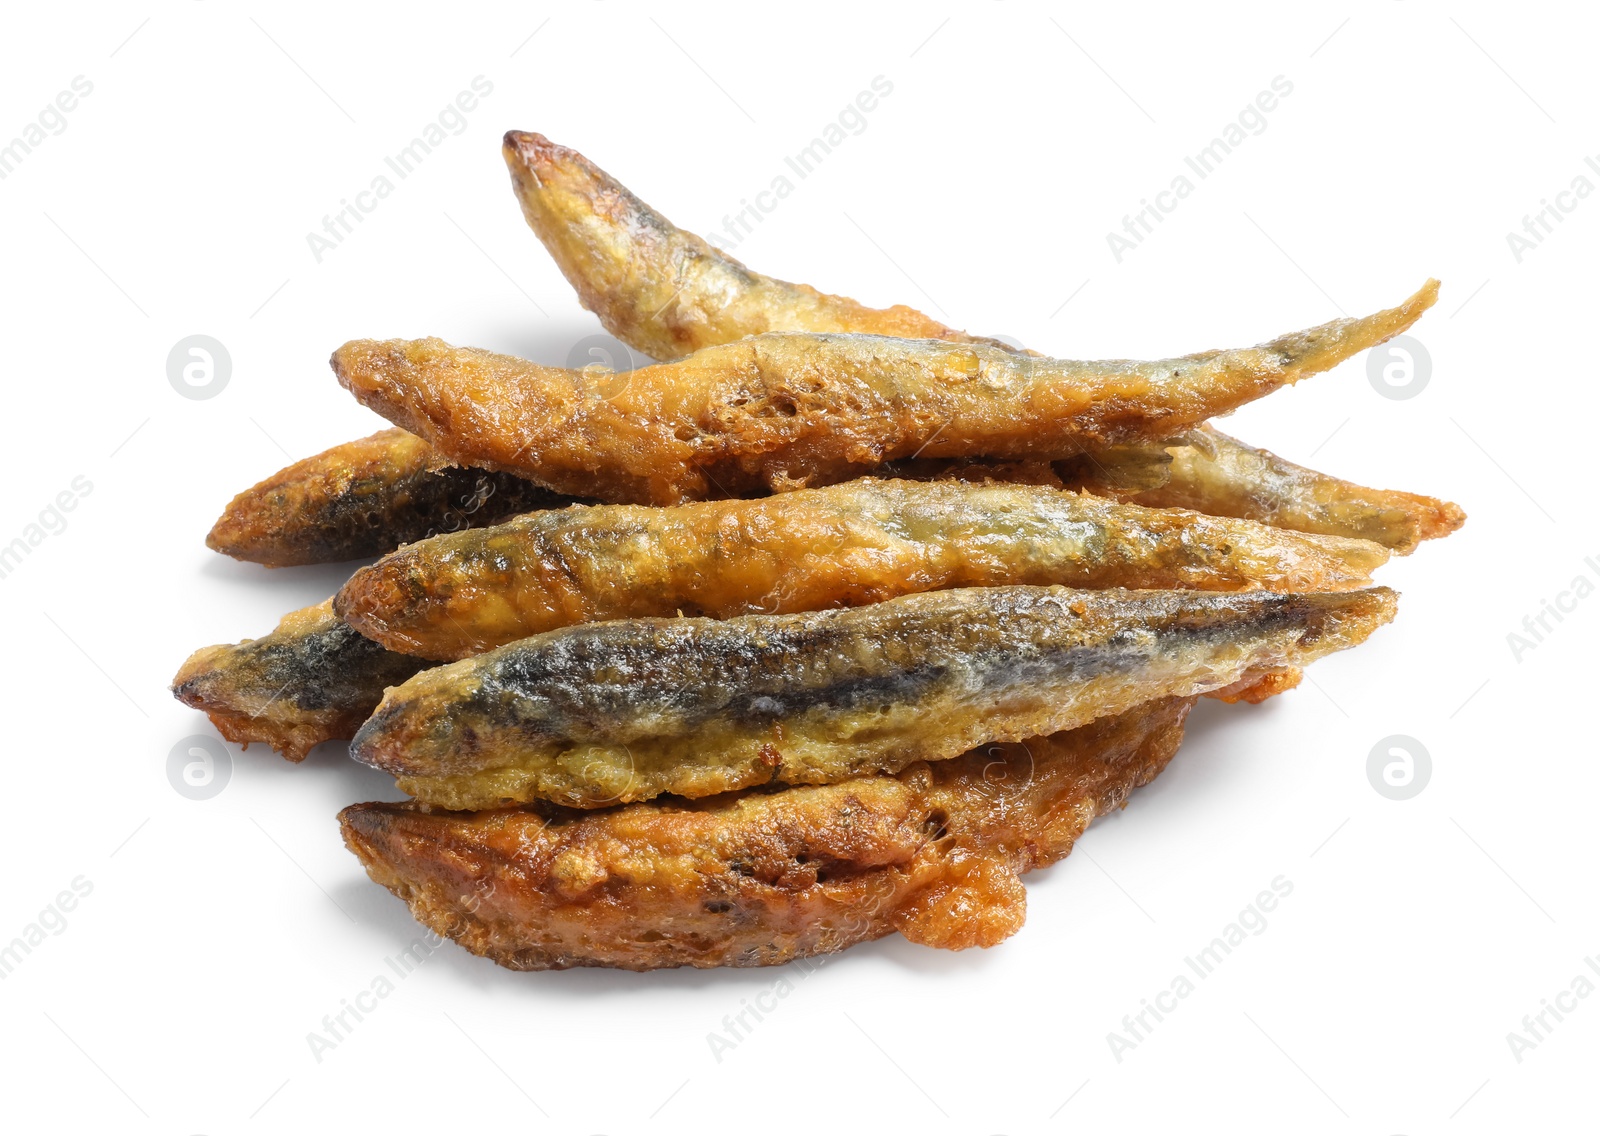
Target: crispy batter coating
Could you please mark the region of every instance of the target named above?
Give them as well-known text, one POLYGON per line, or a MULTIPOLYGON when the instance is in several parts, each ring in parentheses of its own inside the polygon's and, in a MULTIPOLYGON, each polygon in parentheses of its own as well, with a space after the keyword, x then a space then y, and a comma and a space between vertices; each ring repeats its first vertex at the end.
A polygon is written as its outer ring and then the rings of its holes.
POLYGON ((290 761, 300 762, 314 746, 326 740, 350 738, 378 704, 386 687, 399 684, 431 663, 392 652, 354 631, 334 615, 331 600, 284 616, 274 631, 259 639, 202 648, 190 656, 173 680, 172 692, 179 701, 205 712, 223 737, 243 745, 262 740, 290 761))
POLYGON ((1406 329, 1437 297, 1437 282, 1431 281, 1402 305, 1361 319, 1342 319, 1249 348, 1207 352, 1158 362, 1076 362, 1027 356, 980 345, 859 335, 767 334, 700 351, 685 360, 636 369, 623 382, 602 369, 566 370, 429 339, 413 341, 353 341, 336 351, 331 362, 340 382, 361 401, 464 464, 514 473, 557 490, 622 503, 667 504, 836 483, 903 457, 1057 459, 1079 455, 1088 446, 1163 439, 1348 358, 1406 329))
POLYGON ((1019 584, 1216 590, 1329 591, 1363 586, 1388 553, 1371 542, 1297 534, 1255 523, 1178 510, 1145 509, 1041 486, 862 480, 754 500, 703 502, 668 508, 612 504, 533 513, 496 527, 455 533, 412 544, 353 574, 334 602, 339 618, 390 649, 434 659, 458 660, 537 633, 576 623, 680 614, 720 618, 859 605, 941 588, 1019 584))
POLYGON ((446 808, 480 808, 541 798, 581 808, 648 799, 665 792, 695 798, 773 781, 818 784, 955 756, 981 743, 1013 741, 1073 728, 1153 699, 1197 695, 1355 645, 1392 618, 1396 595, 1389 589, 1298 595, 1014 587, 956 589, 903 596, 864 607, 785 615, 626 620, 566 627, 427 671, 392 689, 352 742, 351 756, 395 774, 406 793, 446 808))
POLYGON ((914 764, 895 777, 868 776, 832 785, 739 793, 697 801, 666 800, 593 812, 546 807, 464 814, 436 812, 415 803, 352 805, 339 814, 344 839, 373 879, 407 902, 418 921, 481 956, 520 971, 595 965, 628 969, 775 965, 900 932, 915 943, 950 949, 995 945, 1021 928, 1026 908, 1020 874, 1063 858, 1094 817, 1124 806, 1131 790, 1152 781, 1177 750, 1190 699, 1150 704, 1066 733, 978 750, 955 760, 914 764))
MULTIPOLYGON (((903 305, 882 311, 753 272, 692 233, 679 229, 581 154, 534 133, 511 131, 505 137, 503 151, 524 215, 589 310, 619 339, 655 358, 668 359, 767 331, 857 332, 1006 345, 957 332, 903 305)), ((1415 495, 1370 489, 1295 466, 1212 431, 1212 436, 1179 450, 1176 467, 1164 446, 1147 444, 1098 447, 1062 462, 1058 471, 1065 484, 1120 497, 1173 484, 1140 503, 1186 507, 1217 515, 1245 517, 1296 530, 1372 539, 1405 553, 1419 540, 1446 535, 1460 525, 1462 514, 1454 505, 1415 495)), ((1014 466, 996 477, 1051 485, 1055 480, 1036 466, 1031 475, 1014 466)), ((881 476, 925 476, 915 463, 881 476)), ((980 466, 970 472, 978 479, 989 475, 980 466)))
POLYGON ((524 216, 579 296, 580 301, 617 338, 657 360, 672 360, 708 347, 771 331, 845 332, 974 343, 1012 350, 997 340, 967 335, 904 305, 875 310, 850 299, 757 274, 694 234, 676 227, 582 155, 534 133, 511 131, 505 135, 503 151, 524 216))
POLYGON ((1210 427, 1201 427, 1168 448, 1172 459, 1169 478, 1162 485, 1119 496, 1149 506, 1200 509, 1213 515, 1246 518, 1297 531, 1364 538, 1406 555, 1422 541, 1450 535, 1466 521, 1463 509, 1452 503, 1408 492, 1367 488, 1296 465, 1267 451, 1253 448, 1210 427))
MULTIPOLYGON (((657 358, 670 358, 765 331, 863 332, 986 344, 1009 351, 1004 343, 959 333, 904 305, 881 311, 751 272, 694 235, 673 226, 581 155, 532 133, 511 132, 504 151, 525 214, 583 300, 619 338, 657 358)), ((448 457, 403 431, 391 430, 298 463, 234 499, 207 539, 213 549, 274 566, 374 556, 427 535, 496 522, 517 513, 563 503, 561 498, 508 473, 455 468, 448 457)), ((1405 552, 1418 539, 1453 531, 1451 506, 1424 498, 1372 490, 1313 473, 1224 438, 1214 444, 1187 447, 1177 468, 1164 447, 1146 444, 1096 447, 1062 462, 1059 479, 1044 461, 997 463, 921 459, 879 471, 890 477, 944 477, 950 465, 960 466, 955 476, 1076 486, 1125 499, 1140 490, 1158 490, 1174 472, 1181 482, 1155 504, 1175 503, 1218 515, 1241 516, 1303 531, 1371 537, 1405 552), (1251 481, 1253 469, 1263 470, 1263 482, 1251 481)))
POLYGON ((573 500, 509 474, 457 467, 427 443, 406 431, 391 428, 357 441, 345 443, 291 465, 233 498, 213 527, 205 542, 213 549, 236 558, 275 567, 333 562, 379 555, 405 543, 440 533, 495 523, 522 512, 571 504, 573 500))

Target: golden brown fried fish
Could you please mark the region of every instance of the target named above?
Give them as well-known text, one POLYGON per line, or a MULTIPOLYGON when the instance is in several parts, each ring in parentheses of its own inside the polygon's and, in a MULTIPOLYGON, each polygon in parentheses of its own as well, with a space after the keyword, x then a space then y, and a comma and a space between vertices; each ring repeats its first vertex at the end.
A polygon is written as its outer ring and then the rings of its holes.
POLYGON ((172 692, 179 701, 205 712, 222 736, 243 745, 262 740, 291 761, 300 762, 314 746, 326 740, 350 738, 378 704, 386 687, 398 684, 430 665, 427 661, 391 652, 348 627, 333 614, 332 600, 285 616, 274 631, 259 639, 202 648, 190 656, 173 680, 172 692))
POLYGON ((460 659, 555 627, 613 619, 681 614, 719 618, 859 605, 941 588, 1018 584, 1215 590, 1330 591, 1363 586, 1388 553, 1371 542, 1296 534, 1254 523, 1179 510, 1148 509, 1031 485, 863 480, 758 499, 698 503, 668 508, 614 505, 539 512, 490 528, 469 530, 414 543, 355 573, 334 602, 339 618, 390 649, 435 659, 460 659))
POLYGON ((403 791, 447 808, 480 808, 541 798, 580 808, 647 799, 663 793, 700 797, 772 781, 821 783, 955 756, 974 746, 1067 730, 1156 698, 1198 695, 1356 645, 1394 616, 1395 594, 1389 589, 1298 595, 1014 587, 956 589, 903 596, 865 607, 717 620, 693 618, 624 620, 562 628, 423 673, 392 689, 352 742, 351 756, 395 774, 403 791))
POLYGON ((1364 318, 1338 320, 1251 348, 1207 352, 1156 362, 1075 362, 1020 355, 983 345, 859 335, 766 334, 701 351, 679 362, 639 368, 620 382, 609 372, 555 368, 438 341, 353 341, 336 351, 331 362, 340 382, 364 403, 464 464, 518 474, 557 490, 622 503, 668 504, 836 483, 903 457, 1033 459, 1070 458, 1090 446, 1163 439, 1335 364, 1408 328, 1437 298, 1437 281, 1430 281, 1402 305, 1364 318))
MULTIPOLYGON (((768 331, 853 332, 1007 345, 956 331, 904 305, 883 310, 755 273, 693 233, 678 228, 581 154, 534 133, 513 131, 505 135, 503 151, 525 217, 584 303, 619 340, 657 359, 669 359, 768 331)), ((1208 441, 1177 449, 1178 462, 1159 444, 1094 447, 1062 464, 1059 473, 1066 484, 1120 497, 1172 483, 1170 491, 1139 500, 1144 504, 1177 505, 1212 514, 1245 517, 1296 530, 1372 539, 1405 553, 1419 540, 1444 535, 1458 527, 1463 516, 1456 506, 1417 495, 1370 489, 1295 466, 1218 433, 1208 441)), ((970 476, 1053 484, 1055 479, 1036 465, 1033 470, 970 468, 970 476)), ((881 476, 946 476, 918 461, 881 476)))
POLYGON ((757 274, 694 234, 676 227, 582 155, 534 133, 512 131, 505 134, 503 152, 525 217, 581 300, 619 340, 655 359, 672 360, 702 349, 770 331, 856 333, 983 344, 1011 351, 1001 342, 959 332, 907 306, 871 309, 854 300, 757 274))
POLYGON ((603 965, 627 969, 771 965, 838 950, 897 931, 916 943, 950 949, 995 945, 1020 929, 1026 909, 1020 874, 1063 858, 1093 818, 1125 805, 1129 792, 1155 778, 1176 751, 1191 700, 1153 703, 1066 733, 977 750, 955 760, 910 765, 897 776, 866 776, 834 785, 739 793, 697 801, 665 800, 590 813, 547 806, 468 814, 435 812, 414 803, 353 805, 339 813, 344 839, 374 880, 406 901, 419 922, 475 953, 519 971, 603 965))
POLYGON ((392 428, 299 461, 234 497, 207 536, 208 547, 234 557, 275 567, 334 562, 382 554, 400 545, 439 533, 495 523, 528 510, 571 504, 573 500, 509 474, 457 467, 417 436, 392 428))
POLYGON ((1366 538, 1405 555, 1414 550, 1420 541, 1447 536, 1464 524, 1465 512, 1455 504, 1408 492, 1365 488, 1291 463, 1265 450, 1253 448, 1210 427, 1202 427, 1167 448, 1172 459, 1169 479, 1160 486, 1120 496, 1137 503, 1164 508, 1199 508, 1213 515, 1246 518, 1297 531, 1366 538))

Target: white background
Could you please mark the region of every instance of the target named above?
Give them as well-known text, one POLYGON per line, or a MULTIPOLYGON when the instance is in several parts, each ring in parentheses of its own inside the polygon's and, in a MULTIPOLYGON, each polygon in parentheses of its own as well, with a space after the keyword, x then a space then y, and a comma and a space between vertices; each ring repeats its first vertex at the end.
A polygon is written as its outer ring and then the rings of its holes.
POLYGON ((1519 662, 1506 637, 1600 558, 1594 503, 1596 195, 1518 264, 1505 238, 1600 155, 1591 19, 1576 7, 1383 4, 1043 10, 1022 4, 642 7, 604 3, 394 12, 387 6, 165 4, 9 10, 0 80, 0 140, 10 139, 79 74, 94 90, 0 185, 7 444, 0 545, 81 475, 93 490, 0 586, 8 690, 0 943, 20 933, 78 876, 94 890, 0 985, 0 1108, 7 1131, 324 1132, 349 1116, 376 1130, 510 1123, 533 1133, 898 1130, 968 1133, 1187 1128, 1368 1133, 1568 1129, 1590 1114, 1600 997, 1587 999, 1519 1062, 1506 1038, 1600 954, 1592 708, 1600 599, 1588 598, 1519 662), (1260 708, 1203 705, 1172 768, 1058 866, 1031 878, 1027 927, 999 949, 946 955, 891 938, 831 960, 718 1063, 706 1035, 779 976, 775 972, 510 974, 452 947, 437 954, 319 1063, 306 1040, 421 930, 341 845, 333 815, 344 803, 397 796, 390 781, 325 745, 298 768, 252 747, 213 800, 186 800, 166 780, 169 750, 208 725, 164 689, 195 646, 265 633, 282 613, 330 595, 350 567, 269 571, 209 554, 201 538, 229 496, 290 461, 379 426, 335 384, 324 361, 347 338, 433 335, 555 363, 597 328, 520 218, 498 150, 503 130, 532 129, 580 149, 685 228, 709 233, 882 74, 894 91, 736 250, 756 269, 1072 357, 1146 357, 1237 344, 1397 302, 1433 274, 1446 288, 1414 333, 1432 357, 1432 381, 1413 399, 1383 398, 1358 360, 1238 413, 1231 431, 1321 469, 1462 502, 1469 525, 1382 573, 1403 595, 1399 619, 1360 650, 1319 663, 1303 689, 1260 708), (1106 1038, 1277 875, 1295 888, 1269 921, 1119 1064, 1106 1038), (1280 74, 1294 92, 1141 246, 1117 263, 1105 238, 1280 74), (336 249, 316 262, 305 239, 480 74, 494 93, 336 249), (1393 733, 1415 737, 1433 757, 1431 781, 1410 801, 1386 800, 1367 781, 1368 751, 1393 733), (168 349, 194 332, 226 344, 233 376, 217 397, 192 401, 167 383, 168 349))

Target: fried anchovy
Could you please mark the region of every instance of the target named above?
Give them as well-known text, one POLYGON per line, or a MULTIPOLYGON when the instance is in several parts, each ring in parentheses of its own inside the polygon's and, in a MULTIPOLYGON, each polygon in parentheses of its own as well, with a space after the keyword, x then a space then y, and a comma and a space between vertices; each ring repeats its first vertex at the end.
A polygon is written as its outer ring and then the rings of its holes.
POLYGON ((403 790, 420 799, 449 808, 477 808, 541 798, 579 807, 648 799, 663 792, 698 797, 771 781, 818 783, 955 756, 983 742, 1016 740, 1069 729, 1158 697, 1199 695, 1260 672, 1296 666, 1359 642, 1392 617, 1395 597, 1389 589, 1297 595, 1014 586, 925 592, 859 608, 717 620, 694 618, 625 620, 563 628, 425 672, 392 689, 352 742, 352 756, 396 775, 403 790))
MULTIPOLYGON (((881 310, 751 272, 695 235, 673 226, 581 155, 533 134, 510 133, 504 150, 525 215, 585 302, 620 339, 656 358, 670 358, 765 331, 864 332, 1008 347, 997 341, 965 335, 903 305, 881 310)), ((207 542, 227 554, 272 565, 328 562, 377 555, 427 535, 495 522, 517 513, 564 502, 512 474, 453 467, 448 457, 403 431, 393 429, 296 464, 234 499, 207 542)), ((1414 529, 1423 537, 1450 532, 1448 506, 1430 499, 1375 491, 1279 463, 1300 476, 1288 479, 1259 464, 1271 487, 1251 482, 1252 463, 1236 461, 1225 445, 1189 447, 1177 467, 1161 445, 1097 447, 1062 463, 1065 484, 1122 495, 1159 488, 1171 472, 1181 479, 1171 497, 1204 512, 1261 519, 1288 528, 1374 538, 1404 551, 1414 529), (1267 517, 1248 510, 1266 498, 1278 502, 1267 517)), ((965 465, 970 475, 1053 484, 1046 462, 985 468, 965 465)), ((923 460, 893 476, 943 476, 942 463, 923 460)), ((1241 446, 1270 464, 1279 460, 1241 446)))
POLYGON ((1148 506, 1200 509, 1215 515, 1246 518, 1297 531, 1366 538, 1402 554, 1412 552, 1421 541, 1446 536, 1464 524, 1465 512, 1453 503, 1407 492, 1367 488, 1290 463, 1267 451, 1253 448, 1208 426, 1190 433, 1168 448, 1172 461, 1166 484, 1118 496, 1148 506))
POLYGON ((1163 439, 1343 360, 1406 329, 1436 299, 1437 282, 1431 281, 1401 306, 1360 319, 1341 319, 1252 348, 1214 351, 1157 362, 1075 362, 1020 355, 983 345, 859 335, 767 334, 700 351, 681 361, 636 369, 620 384, 610 372, 554 368, 436 340, 350 342, 331 359, 340 382, 364 403, 463 464, 518 474, 555 490, 626 503, 667 504, 835 483, 902 457, 1068 458, 1091 446, 1163 439))
MULTIPOLYGON (((693 233, 678 228, 581 154, 534 133, 515 131, 506 134, 503 151, 524 216, 588 308, 619 340, 657 359, 668 359, 767 331, 860 332, 1006 345, 963 334, 903 305, 879 312, 847 299, 752 272, 693 233)), ((1061 463, 1058 471, 1065 484, 1124 497, 1171 483, 1170 491, 1136 499, 1145 504, 1178 505, 1217 515, 1246 517, 1297 530, 1372 539, 1404 553, 1422 539, 1445 535, 1459 526, 1463 514, 1455 506, 1422 496, 1370 489, 1295 466, 1210 431, 1208 442, 1173 450, 1151 444, 1097 447, 1061 463)), ((1036 467, 1029 476, 1014 466, 1000 474, 1004 479, 1051 483, 1036 467)), ((884 470, 882 476, 922 476, 915 463, 899 472, 884 470)))
POLYGON ((983 344, 1011 351, 998 340, 969 336, 904 305, 875 310, 850 299, 756 273, 696 235, 676 227, 582 155, 534 133, 511 131, 505 135, 503 151, 524 216, 579 296, 580 301, 617 338, 655 359, 671 360, 707 347, 770 331, 846 332, 983 344))
POLYGON ((1363 586, 1388 553, 1370 542, 1290 533, 1270 526, 1179 510, 1149 509, 1033 485, 861 480, 754 500, 704 502, 668 508, 616 505, 538 512, 495 527, 455 533, 412 544, 355 573, 336 598, 334 611, 355 629, 394 650, 436 659, 461 659, 528 636, 576 623, 679 614, 720 618, 860 605, 941 588, 1018 584, 1216 590, 1328 591, 1363 586))
POLYGON ((386 687, 401 683, 431 663, 387 650, 348 627, 333 614, 332 600, 286 615, 274 631, 259 639, 202 648, 189 657, 173 680, 172 692, 179 701, 205 712, 222 736, 242 744, 263 740, 290 761, 299 762, 320 741, 350 738, 378 704, 386 687))
POLYGON ((418 921, 476 954, 518 971, 601 965, 627 969, 773 965, 839 950, 898 931, 913 942, 949 949, 995 945, 1022 927, 1026 898, 1019 875, 1063 858, 1094 817, 1124 806, 1131 791, 1153 779, 1177 751, 1190 700, 1154 703, 1070 732, 979 749, 955 760, 913 764, 895 777, 869 776, 833 785, 746 792, 702 801, 638 804, 593 813, 545 806, 468 814, 431 811, 414 803, 352 805, 339 814, 344 839, 374 880, 407 902, 418 921))
POLYGON ((207 536, 208 547, 233 557, 274 567, 333 562, 379 555, 405 543, 439 533, 495 523, 520 512, 569 504, 573 500, 506 473, 460 468, 421 439, 400 429, 389 429, 297 462, 233 498, 207 536))

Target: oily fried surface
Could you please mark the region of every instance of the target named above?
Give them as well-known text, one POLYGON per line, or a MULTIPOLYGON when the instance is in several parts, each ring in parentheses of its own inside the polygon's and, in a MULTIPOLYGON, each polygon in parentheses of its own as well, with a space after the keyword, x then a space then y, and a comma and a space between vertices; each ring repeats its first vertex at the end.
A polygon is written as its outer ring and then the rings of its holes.
POLYGON ((1124 805, 1130 791, 1154 778, 1177 750, 1190 700, 1172 700, 1144 706, 1071 732, 978 750, 952 761, 914 764, 895 777, 864 777, 833 785, 731 794, 695 802, 674 800, 588 812, 548 807, 463 814, 436 812, 415 803, 353 805, 339 814, 344 839, 373 879, 407 902, 417 920, 476 954, 521 971, 601 965, 626 969, 770 965, 837 950, 898 931, 914 942, 951 949, 995 945, 1020 929, 1026 906, 1020 874, 1065 857, 1093 817, 1124 805))
POLYGON ((477 808, 541 798, 583 808, 646 799, 664 793, 698 797, 773 781, 821 783, 955 756, 979 744, 1050 734, 1162 697, 1199 695, 1261 672, 1294 667, 1360 642, 1393 615, 1395 596, 1389 589, 1302 595, 1018 587, 956 589, 904 596, 864 607, 788 615, 628 620, 566 627, 423 673, 390 691, 351 744, 351 756, 395 774, 406 793, 446 808, 477 808))
POLYGON ((233 498, 206 538, 210 548, 234 557, 275 567, 334 562, 382 554, 400 545, 438 533, 494 523, 521 512, 570 504, 572 500, 509 474, 457 467, 421 439, 400 429, 388 429, 357 441, 345 443, 291 465, 233 498))
POLYGON ((901 458, 1061 459, 1078 455, 1088 446, 1162 439, 1348 358, 1404 330, 1435 301, 1438 283, 1430 281, 1403 305, 1365 318, 1339 320, 1249 348, 1210 352, 1155 362, 1076 362, 1027 356, 981 345, 857 335, 766 334, 703 350, 682 361, 636 369, 622 382, 608 372, 553 368, 435 340, 348 342, 331 359, 340 382, 364 403, 461 463, 520 475, 557 490, 623 503, 665 504, 832 484, 901 458))
POLYGON ((1227 686, 1208 692, 1207 696, 1229 704, 1244 702, 1254 705, 1263 702, 1269 698, 1296 688, 1304 677, 1300 667, 1284 667, 1251 673, 1227 686))
POLYGON ((534 133, 511 131, 505 135, 503 152, 524 216, 581 299, 615 337, 655 359, 671 360, 711 346, 770 331, 848 332, 978 343, 1004 348, 998 341, 969 336, 906 306, 871 309, 854 300, 756 273, 696 235, 676 227, 582 155, 534 133))
POLYGON ((351 737, 380 701, 385 687, 398 684, 430 664, 425 661, 391 652, 354 631, 335 616, 330 601, 286 615, 274 631, 259 639, 202 648, 190 656, 173 680, 172 692, 179 701, 205 712, 223 737, 240 744, 263 741, 291 761, 300 762, 314 746, 325 740, 351 737))
POLYGON ((1300 535, 1263 525, 1184 511, 1147 509, 1042 487, 993 483, 878 481, 868 479, 754 500, 704 502, 666 508, 612 505, 533 513, 492 528, 464 531, 411 544, 353 575, 336 599, 335 612, 358 631, 394 650, 436 659, 461 659, 550 629, 584 622, 676 614, 721 617, 854 606, 941 588, 1018 584, 1218 590, 1327 591, 1363 586, 1388 554, 1369 542, 1300 535))
POLYGON ((1150 506, 1200 509, 1215 515, 1249 518, 1291 530, 1365 538, 1406 555, 1422 541, 1446 536, 1465 523, 1465 511, 1452 503, 1408 492, 1368 488, 1307 469, 1206 427, 1190 433, 1183 444, 1168 447, 1172 461, 1168 480, 1159 486, 1123 497, 1150 506))
MULTIPOLYGON (((619 339, 655 358, 664 360, 767 331, 853 332, 980 342, 901 305, 883 312, 758 274, 671 223, 579 153, 534 133, 508 132, 503 151, 525 216, 583 301, 619 339)), ((1181 463, 1170 491, 1153 493, 1140 503, 1191 508, 1211 514, 1252 518, 1295 530, 1371 539, 1405 553, 1419 540, 1446 535, 1460 525, 1462 514, 1455 506, 1416 495, 1371 489, 1297 467, 1218 434, 1213 442, 1179 450, 1181 463)), ((1065 484, 1120 498, 1166 485, 1171 457, 1163 446, 1093 446, 1057 465, 1065 484)), ((1015 467, 1001 475, 1006 480, 1055 485, 1056 478, 1038 468, 1028 477, 1015 467)), ((925 458, 882 476, 922 477, 925 458)), ((972 479, 990 475, 979 467, 972 479)))
POLYGON ((1231 437, 1207 424, 1167 440, 1091 447, 1072 457, 1051 462, 921 458, 890 463, 874 472, 882 478, 940 479, 1044 485, 1073 489, 1112 499, 1154 507, 1190 509, 1215 516, 1248 519, 1292 531, 1371 541, 1405 556, 1422 541, 1446 537, 1461 527, 1467 517, 1459 505, 1421 494, 1373 488, 1303 467, 1231 437))

